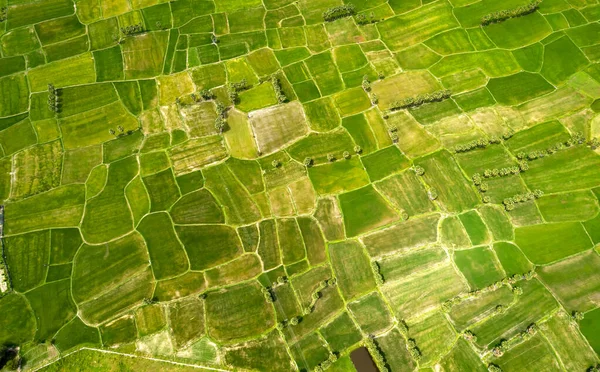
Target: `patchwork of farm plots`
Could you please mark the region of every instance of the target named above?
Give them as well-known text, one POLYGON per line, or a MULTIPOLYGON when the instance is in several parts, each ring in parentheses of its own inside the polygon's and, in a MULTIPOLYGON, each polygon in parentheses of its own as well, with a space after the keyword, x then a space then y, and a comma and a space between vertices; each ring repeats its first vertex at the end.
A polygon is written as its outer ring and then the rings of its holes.
POLYGON ((526 0, 130 0, 0 0, 0 195, 3 220, 0 265, 0 346, 0 369, 80 370, 84 365, 103 370, 186 370, 193 367, 221 370, 297 371, 354 371, 349 353, 364 345, 381 371, 411 371, 429 368, 439 371, 582 371, 600 364, 600 7, 598 0, 546 0, 531 4, 526 0), (513 18, 499 19, 510 10, 513 18))

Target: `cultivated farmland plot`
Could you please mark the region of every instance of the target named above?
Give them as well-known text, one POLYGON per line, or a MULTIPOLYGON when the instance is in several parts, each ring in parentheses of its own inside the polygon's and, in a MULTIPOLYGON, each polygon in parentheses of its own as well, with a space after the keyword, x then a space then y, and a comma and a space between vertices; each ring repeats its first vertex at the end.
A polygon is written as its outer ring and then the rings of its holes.
POLYGON ((101 0, 0 0, 0 371, 192 371, 362 371, 361 364, 375 365, 379 371, 600 371, 600 1, 594 0, 101 0))

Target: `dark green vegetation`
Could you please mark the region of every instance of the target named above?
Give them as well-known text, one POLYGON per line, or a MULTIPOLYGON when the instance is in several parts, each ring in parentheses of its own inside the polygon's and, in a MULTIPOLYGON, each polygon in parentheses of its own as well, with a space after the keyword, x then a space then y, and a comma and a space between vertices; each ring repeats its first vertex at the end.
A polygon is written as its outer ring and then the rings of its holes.
POLYGON ((363 345, 381 371, 584 371, 600 362, 600 276, 600 6, 597 0, 298 0, 0 0, 0 203, 3 207, 0 264, 0 371, 24 364, 22 370, 75 371, 249 370, 258 371, 354 371, 350 354, 363 345))

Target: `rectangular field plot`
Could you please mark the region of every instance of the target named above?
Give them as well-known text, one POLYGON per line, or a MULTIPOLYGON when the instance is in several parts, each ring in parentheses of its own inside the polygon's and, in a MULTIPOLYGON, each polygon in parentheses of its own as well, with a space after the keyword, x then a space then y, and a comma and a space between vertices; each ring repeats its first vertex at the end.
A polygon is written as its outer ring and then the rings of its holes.
POLYGON ((523 293, 519 298, 516 304, 510 307, 504 312, 495 316, 488 321, 471 329, 477 336, 477 344, 483 347, 488 346, 493 346, 502 339, 507 339, 524 330, 532 323, 537 321, 555 309, 558 305, 556 301, 553 297, 543 286, 539 281, 534 279, 530 281, 521 282, 519 286, 523 288, 523 293))
POLYGON ((474 207, 478 202, 478 198, 467 181, 464 177, 451 155, 446 151, 441 151, 417 160, 416 163, 425 169, 424 179, 429 186, 437 190, 438 196, 437 201, 442 204, 446 210, 455 212, 474 207))
POLYGON ((565 367, 566 370, 578 370, 585 369, 586 366, 593 365, 598 362, 598 357, 582 335, 576 328, 571 325, 567 314, 563 312, 559 312, 546 323, 547 327, 542 332, 550 343, 565 367))
POLYGON ((538 264, 546 264, 591 248, 593 244, 581 223, 575 222, 534 225, 515 229, 515 242, 532 262, 538 264))
POLYGON ((427 269, 436 265, 441 264, 448 260, 448 257, 442 248, 438 247, 432 247, 400 255, 386 257, 377 262, 381 274, 386 281, 392 281, 401 280, 405 277, 414 273, 427 269))
POLYGON ((352 299, 359 295, 375 288, 375 282, 368 257, 363 247, 357 241, 346 241, 348 242, 329 244, 329 250, 333 269, 336 275, 340 289, 346 300, 352 299))
POLYGON ((453 266, 448 264, 431 271, 422 272, 414 275, 404 281, 397 281, 384 284, 382 290, 390 302, 391 306, 397 317, 402 318, 406 318, 416 316, 420 313, 433 309, 439 306, 446 300, 461 292, 466 291, 466 286, 461 278, 454 270, 453 266))
POLYGON ((584 312, 595 308, 600 300, 600 281, 595 274, 600 268, 600 258, 596 252, 592 251, 583 253, 568 259, 540 268, 539 272, 540 278, 563 304, 568 311, 580 311, 584 312))
POLYGON ((551 346, 542 335, 536 335, 531 339, 523 343, 516 346, 501 357, 492 362, 504 370, 519 371, 553 371, 561 369, 560 364, 551 346))

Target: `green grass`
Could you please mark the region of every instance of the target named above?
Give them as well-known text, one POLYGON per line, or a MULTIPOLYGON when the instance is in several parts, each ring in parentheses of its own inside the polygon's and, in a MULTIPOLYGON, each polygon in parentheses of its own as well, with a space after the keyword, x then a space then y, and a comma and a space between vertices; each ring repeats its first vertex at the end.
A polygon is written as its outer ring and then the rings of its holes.
POLYGON ((356 241, 346 241, 348 242, 330 244, 328 248, 331 259, 332 267, 336 277, 339 282, 340 291, 346 300, 351 300, 364 293, 375 288, 375 282, 370 265, 368 257, 363 247, 356 241))
POLYGON ((195 225, 186 226, 178 225, 175 229, 180 240, 183 244, 187 252, 191 269, 196 270, 201 270, 229 261, 237 256, 242 250, 241 244, 237 235, 234 229, 228 226, 220 225, 195 225))
POLYGON ((543 267, 539 273, 541 279, 558 298, 568 311, 584 311, 592 310, 595 306, 592 299, 593 293, 597 293, 597 284, 593 278, 595 272, 600 264, 600 259, 595 252, 586 252, 558 263, 543 267))
POLYGON ((370 231, 382 226, 386 225, 399 219, 397 213, 390 207, 382 196, 371 186, 366 187, 342 194, 339 197, 341 209, 344 217, 344 224, 346 228, 346 233, 348 237, 353 237, 370 231))
POLYGON ((354 158, 350 160, 339 160, 333 163, 310 167, 308 170, 308 174, 318 194, 329 194, 352 190, 365 186, 369 183, 368 175, 364 170, 358 158, 354 158))
POLYGON ((499 242, 494 244, 494 250, 506 273, 510 276, 517 274, 522 274, 527 272, 533 268, 533 266, 520 249, 514 244, 506 242, 499 242))
POLYGON ((584 221, 594 218, 600 212, 596 196, 590 191, 584 191, 582 192, 575 192, 563 194, 548 195, 541 198, 536 202, 544 219, 549 222, 584 221))
POLYGON ((406 251, 413 247, 423 245, 437 241, 437 224, 440 216, 435 214, 421 218, 411 218, 392 227, 369 235, 362 240, 371 256, 377 256, 393 252, 401 252, 406 251))
POLYGON ((208 334, 216 340, 224 342, 230 342, 237 339, 243 339, 252 336, 256 336, 267 330, 274 325, 273 314, 272 307, 266 303, 257 283, 251 283, 241 284, 231 287, 225 291, 221 292, 210 293, 206 300, 206 310, 207 316, 208 334), (235 327, 230 326, 235 323, 235 327))
POLYGON ((481 289, 497 281, 502 279, 504 275, 494 256, 493 251, 486 247, 478 247, 474 249, 454 251, 454 262, 473 288, 481 289))
POLYGON ((524 102, 553 91, 554 87, 544 79, 541 75, 525 72, 521 72, 514 75, 492 79, 489 81, 487 86, 497 102, 506 105, 515 105, 524 102))
POLYGON ((581 224, 576 222, 566 222, 562 223, 546 224, 520 227, 515 230, 515 242, 523 251, 528 258, 535 264, 544 264, 559 260, 592 247, 592 242, 581 224))
POLYGON ((343 312, 327 325, 321 328, 321 333, 326 341, 332 348, 335 351, 341 352, 360 341, 362 338, 360 332, 350 317, 347 312, 343 312))
POLYGON ((50 251, 50 235, 48 231, 39 231, 8 238, 4 240, 6 261, 10 269, 14 288, 22 293, 38 286, 44 282, 49 261, 50 251))

